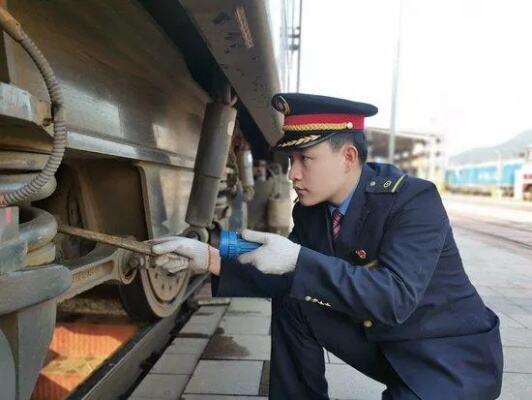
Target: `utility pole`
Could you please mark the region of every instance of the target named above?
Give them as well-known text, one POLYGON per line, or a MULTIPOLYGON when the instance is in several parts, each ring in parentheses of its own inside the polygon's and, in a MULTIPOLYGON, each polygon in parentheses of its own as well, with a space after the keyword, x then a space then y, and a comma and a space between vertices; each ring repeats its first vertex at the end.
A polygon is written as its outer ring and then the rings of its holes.
POLYGON ((388 162, 393 165, 394 162, 395 145, 396 127, 396 119, 397 99, 399 79, 400 65, 401 40, 402 32, 403 6, 403 0, 399 0, 399 8, 398 27, 395 58, 393 74, 392 87, 391 109, 390 116, 390 130, 388 152, 388 162))
POLYGON ((301 63, 301 53, 302 49, 301 45, 302 35, 302 22, 303 4, 303 0, 300 0, 299 5, 299 16, 298 37, 299 38, 298 45, 298 50, 297 71, 296 92, 300 93, 300 85, 301 63))

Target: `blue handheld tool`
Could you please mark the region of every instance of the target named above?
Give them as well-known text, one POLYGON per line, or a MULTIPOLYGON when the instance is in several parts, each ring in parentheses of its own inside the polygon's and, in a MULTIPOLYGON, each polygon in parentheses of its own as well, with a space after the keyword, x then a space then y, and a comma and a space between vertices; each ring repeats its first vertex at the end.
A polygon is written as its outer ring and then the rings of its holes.
POLYGON ((230 231, 222 230, 220 234, 219 250, 221 258, 235 258, 244 253, 252 251, 261 246, 261 244, 259 243, 248 241, 243 239, 240 234, 234 231, 230 231))

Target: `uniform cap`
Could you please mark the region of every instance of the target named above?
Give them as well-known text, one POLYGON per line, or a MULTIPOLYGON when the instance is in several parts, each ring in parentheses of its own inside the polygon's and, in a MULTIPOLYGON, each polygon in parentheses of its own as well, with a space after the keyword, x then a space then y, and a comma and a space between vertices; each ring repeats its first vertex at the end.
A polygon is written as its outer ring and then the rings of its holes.
POLYGON ((273 146, 272 150, 288 151, 306 148, 319 143, 338 133, 345 132, 359 132, 363 134, 365 117, 374 116, 378 111, 377 107, 370 104, 351 101, 343 99, 324 96, 298 93, 280 93, 273 96, 272 101, 272 106, 284 115, 283 132, 283 137, 273 146))

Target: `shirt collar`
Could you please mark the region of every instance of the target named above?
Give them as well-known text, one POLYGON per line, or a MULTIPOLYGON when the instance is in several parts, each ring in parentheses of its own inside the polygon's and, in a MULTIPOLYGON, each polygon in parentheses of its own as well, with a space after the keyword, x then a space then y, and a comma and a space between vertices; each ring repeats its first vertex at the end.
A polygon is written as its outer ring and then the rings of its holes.
POLYGON ((355 187, 344 200, 338 207, 333 205, 329 203, 328 206, 329 211, 332 216, 333 211, 337 209, 338 209, 342 215, 345 215, 347 211, 348 207, 358 185, 358 183, 355 187))

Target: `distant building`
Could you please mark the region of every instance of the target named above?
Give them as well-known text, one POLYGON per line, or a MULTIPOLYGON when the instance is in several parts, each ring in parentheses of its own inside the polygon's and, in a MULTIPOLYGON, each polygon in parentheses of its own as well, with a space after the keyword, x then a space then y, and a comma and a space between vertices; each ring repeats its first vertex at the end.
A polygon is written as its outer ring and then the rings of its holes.
MULTIPOLYGON (((423 132, 401 131, 396 132, 395 147, 394 164, 407 173, 411 175, 431 180, 440 187, 444 184, 445 161, 444 142, 442 134, 423 132)), ((389 129, 367 127, 366 134, 368 142, 368 160, 380 162, 388 162, 388 147, 390 131, 389 129)))

